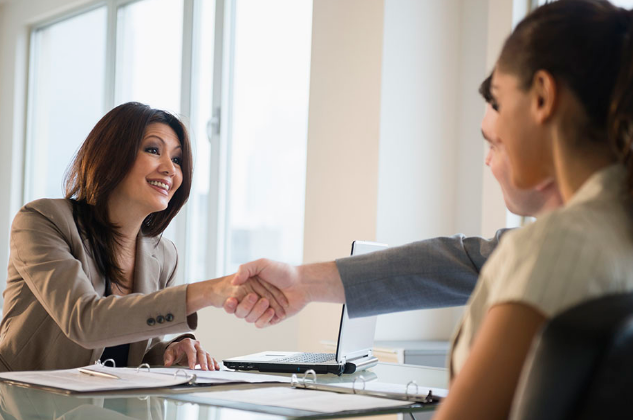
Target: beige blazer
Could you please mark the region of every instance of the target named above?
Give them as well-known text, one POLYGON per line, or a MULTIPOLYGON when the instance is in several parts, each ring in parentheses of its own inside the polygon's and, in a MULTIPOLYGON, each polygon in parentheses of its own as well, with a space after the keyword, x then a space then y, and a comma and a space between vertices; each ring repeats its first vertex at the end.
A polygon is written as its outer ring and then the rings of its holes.
POLYGON ((4 294, 3 318, 0 324, 0 371, 17 370, 61 369, 91 364, 98 360, 105 347, 131 343, 128 358, 128 366, 137 366, 143 363, 162 364, 164 350, 170 342, 162 341, 162 335, 194 330, 197 325, 197 314, 186 317, 186 285, 170 287, 174 281, 177 264, 177 252, 173 243, 166 239, 138 237, 133 291, 129 296, 105 296, 105 282, 85 248, 87 244, 80 235, 73 219, 71 201, 63 199, 42 199, 27 204, 17 214, 12 224, 7 284, 4 294))

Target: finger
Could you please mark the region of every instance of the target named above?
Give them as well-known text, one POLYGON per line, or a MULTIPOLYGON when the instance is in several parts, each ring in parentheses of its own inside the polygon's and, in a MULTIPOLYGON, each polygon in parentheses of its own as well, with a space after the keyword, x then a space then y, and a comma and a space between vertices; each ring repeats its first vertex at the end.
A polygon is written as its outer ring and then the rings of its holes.
POLYGON ((277 291, 277 296, 270 292, 270 290, 265 286, 266 282, 263 282, 253 279, 254 280, 248 284, 252 286, 254 291, 262 297, 268 299, 269 305, 273 307, 278 316, 283 317, 285 316, 285 309, 280 305, 279 300, 285 300, 285 297, 281 291, 277 291))
POLYGON ((220 369, 220 363, 214 358, 212 358, 213 362, 215 366, 215 369, 219 371, 220 369))
POLYGON ((237 308, 238 304, 239 303, 237 299, 233 297, 228 297, 223 306, 226 313, 233 314, 237 308))
POLYGON ((197 351, 194 347, 194 346, 190 344, 185 346, 184 347, 184 353, 186 354, 187 360, 187 364, 190 370, 191 369, 195 369, 195 367, 197 360, 197 351))
POLYGON ((290 306, 289 302, 283 291, 276 286, 267 281, 257 277, 257 281, 261 284, 262 287, 266 288, 269 293, 277 300, 279 304, 285 308, 290 306))
POLYGON ((275 315, 275 311, 271 308, 269 308, 269 309, 265 311, 263 315, 255 322, 256 327, 259 328, 263 328, 271 324, 268 324, 275 315))
POLYGON ((231 282, 232 285, 240 285, 246 282, 248 279, 257 275, 262 271, 267 264, 267 260, 263 259, 262 259, 240 265, 231 282))
POLYGON ((259 299, 259 296, 254 293, 249 293, 238 305, 235 311, 235 315, 239 318, 243 318, 247 316, 251 311, 259 299))
POLYGON ((169 367, 171 366, 173 362, 175 357, 172 349, 170 348, 172 347, 168 347, 165 351, 164 356, 164 365, 165 367, 169 367))
MULTIPOLYGON (((208 370, 207 353, 207 352, 203 350, 199 344, 196 346, 197 354, 197 360, 199 365, 200 363, 201 370, 205 371, 208 370)), ((195 367, 195 362, 194 365, 195 367)))
POLYGON ((256 304, 251 311, 245 318, 245 321, 251 323, 256 321, 266 312, 269 307, 269 301, 265 298, 261 298, 256 304))
POLYGON ((208 365, 209 370, 213 371, 214 370, 218 370, 218 368, 216 366, 217 363, 214 358, 211 357, 209 353, 206 353, 207 367, 208 365))

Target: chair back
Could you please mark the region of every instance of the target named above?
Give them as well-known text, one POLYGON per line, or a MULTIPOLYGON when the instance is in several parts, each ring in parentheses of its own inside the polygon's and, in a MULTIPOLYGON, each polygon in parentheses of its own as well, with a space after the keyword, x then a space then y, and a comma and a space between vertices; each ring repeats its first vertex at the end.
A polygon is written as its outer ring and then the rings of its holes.
POLYGON ((633 418, 633 293, 606 296, 580 304, 552 318, 535 340, 517 388, 510 418, 514 420, 529 420, 606 419, 633 418))

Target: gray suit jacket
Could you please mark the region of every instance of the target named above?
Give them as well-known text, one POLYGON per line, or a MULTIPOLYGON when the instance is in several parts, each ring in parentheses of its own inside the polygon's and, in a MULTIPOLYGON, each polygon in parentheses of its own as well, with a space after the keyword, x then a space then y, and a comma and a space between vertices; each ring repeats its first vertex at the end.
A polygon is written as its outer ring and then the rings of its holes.
POLYGON ((25 205, 16 216, 12 224, 7 285, 4 295, 4 311, 0 329, 0 371, 16 370, 63 369, 91 364, 98 360, 105 347, 131 343, 128 358, 128 366, 137 366, 143 363, 162 364, 164 351, 169 342, 161 341, 163 334, 179 333, 195 329, 197 324, 197 314, 186 317, 186 285, 172 287, 177 264, 177 254, 174 244, 165 239, 138 237, 133 291, 129 296, 105 296, 105 280, 98 272, 73 219, 72 206, 69 200, 42 199, 25 205))
POLYGON ((464 305, 472 293, 482 267, 497 245, 501 237, 508 229, 498 230, 494 238, 488 239, 459 235, 429 239, 364 255, 338 259, 336 263, 344 285, 346 302, 350 317, 357 317, 417 309, 423 309, 464 305))

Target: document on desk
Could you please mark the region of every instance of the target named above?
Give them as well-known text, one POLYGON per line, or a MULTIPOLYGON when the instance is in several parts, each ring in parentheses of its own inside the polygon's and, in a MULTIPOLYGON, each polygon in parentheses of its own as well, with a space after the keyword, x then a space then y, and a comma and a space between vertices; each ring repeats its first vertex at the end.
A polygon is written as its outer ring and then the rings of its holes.
MULTIPOLYGON (((208 371, 185 369, 180 369, 189 375, 196 375, 196 379, 195 383, 198 385, 206 385, 236 383, 246 383, 250 384, 265 383, 291 383, 291 378, 287 376, 270 375, 266 374, 238 372, 228 370, 208 371)), ((152 368, 152 372, 174 376, 175 368, 152 368)))
MULTIPOLYGON (((353 393, 354 389, 361 393, 364 393, 378 395, 388 395, 415 396, 424 397, 430 395, 440 398, 445 398, 448 394, 448 390, 439 388, 432 388, 419 386, 412 382, 408 385, 404 385, 378 382, 368 382, 364 383, 341 383, 329 384, 327 385, 333 389, 329 389, 336 392, 335 388, 343 388, 353 393)), ((319 386, 318 384, 316 390, 319 386)))
POLYGON ((410 401, 394 400, 354 394, 343 394, 285 387, 268 387, 243 390, 237 390, 197 393, 190 396, 205 399, 231 401, 236 402, 268 406, 280 407, 324 413, 335 413, 345 411, 350 411, 407 406, 414 403, 410 401))
POLYGON ((23 385, 33 386, 77 393, 88 392, 158 388, 169 387, 184 384, 189 382, 192 378, 185 375, 161 375, 134 368, 113 368, 94 365, 81 368, 61 370, 6 372, 0 374, 0 379, 6 381, 23 385))
POLYGON ((92 365, 75 369, 44 371, 28 371, 0 373, 0 380, 26 385, 53 389, 70 393, 78 393, 108 391, 141 389, 164 388, 187 384, 206 386, 236 383, 290 383, 290 377, 237 372, 224 370, 220 371, 208 371, 172 368, 115 368, 98 365, 92 365))

